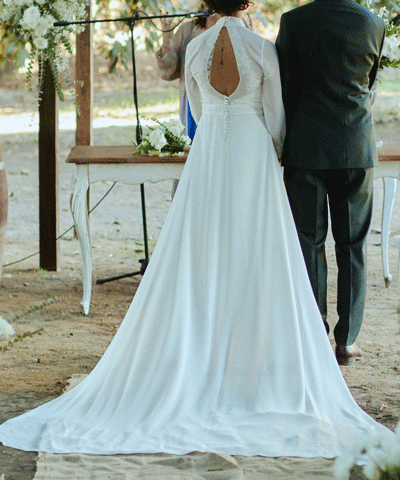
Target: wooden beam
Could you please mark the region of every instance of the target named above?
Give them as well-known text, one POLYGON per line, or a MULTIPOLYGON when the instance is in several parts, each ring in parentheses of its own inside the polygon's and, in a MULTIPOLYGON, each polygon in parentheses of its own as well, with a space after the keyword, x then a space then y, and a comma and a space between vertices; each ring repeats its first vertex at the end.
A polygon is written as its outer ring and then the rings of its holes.
MULTIPOLYGON (((76 145, 91 145, 93 134, 92 120, 93 100, 93 57, 92 24, 87 24, 84 32, 77 36, 76 53, 76 89, 78 109, 77 116, 76 141, 76 145)), ((91 8, 89 4, 87 8, 87 20, 91 20, 91 8)))
POLYGON ((53 80, 50 66, 48 62, 44 62, 43 69, 43 83, 41 100, 39 106, 39 236, 40 258, 40 268, 50 271, 56 271, 58 268, 58 245, 57 238, 59 234, 59 179, 58 156, 58 133, 59 129, 58 120, 58 99, 53 80))

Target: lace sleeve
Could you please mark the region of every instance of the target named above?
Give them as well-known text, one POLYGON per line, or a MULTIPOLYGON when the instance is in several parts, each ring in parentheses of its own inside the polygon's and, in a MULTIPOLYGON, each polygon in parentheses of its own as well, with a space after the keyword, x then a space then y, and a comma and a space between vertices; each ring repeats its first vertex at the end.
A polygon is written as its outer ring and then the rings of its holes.
POLYGON ((188 47, 186 52, 185 73, 185 79, 187 95, 191 110, 192 115, 197 125, 202 113, 201 99, 200 90, 198 85, 192 73, 191 67, 194 56, 192 47, 194 42, 192 42, 188 47))
POLYGON ((285 115, 282 97, 282 91, 278 58, 275 47, 270 41, 266 40, 263 42, 262 55, 262 62, 264 73, 262 99, 264 115, 268 131, 272 138, 278 158, 282 156, 283 145, 286 132, 285 115))

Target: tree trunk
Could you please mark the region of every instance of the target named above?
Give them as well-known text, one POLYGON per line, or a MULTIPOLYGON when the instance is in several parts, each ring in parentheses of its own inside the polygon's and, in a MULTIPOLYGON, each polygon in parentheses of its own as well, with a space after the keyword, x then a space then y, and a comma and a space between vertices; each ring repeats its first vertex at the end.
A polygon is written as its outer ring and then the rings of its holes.
POLYGON ((8 192, 6 170, 3 158, 1 144, 0 145, 0 277, 1 279, 3 259, 5 247, 6 228, 7 224, 8 208, 8 192))

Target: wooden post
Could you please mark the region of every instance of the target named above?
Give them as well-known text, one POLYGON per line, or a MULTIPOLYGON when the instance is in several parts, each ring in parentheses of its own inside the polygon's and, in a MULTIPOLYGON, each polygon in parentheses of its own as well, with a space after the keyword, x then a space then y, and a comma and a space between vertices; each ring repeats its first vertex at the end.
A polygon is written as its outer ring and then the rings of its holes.
MULTIPOLYGON (((87 24, 84 32, 77 36, 76 53, 76 86, 77 102, 79 109, 77 113, 76 145, 91 145, 93 133, 92 121, 93 93, 93 85, 92 81, 93 75, 93 63, 92 30, 92 24, 87 24)), ((91 8, 89 4, 87 8, 87 20, 91 20, 91 8)))
POLYGON ((50 271, 56 271, 58 268, 58 245, 57 238, 59 234, 59 179, 58 156, 58 133, 59 129, 58 120, 58 99, 53 80, 50 65, 46 60, 43 65, 43 81, 41 99, 39 106, 39 236, 40 258, 40 268, 50 271))

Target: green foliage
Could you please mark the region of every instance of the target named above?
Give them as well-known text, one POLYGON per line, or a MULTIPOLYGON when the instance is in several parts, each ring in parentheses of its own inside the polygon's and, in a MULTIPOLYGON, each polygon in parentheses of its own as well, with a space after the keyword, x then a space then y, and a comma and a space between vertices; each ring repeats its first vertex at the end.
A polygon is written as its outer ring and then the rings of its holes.
POLYGON ((31 332, 27 331, 22 334, 18 335, 13 339, 8 342, 7 344, 3 345, 0 346, 0 351, 5 351, 7 350, 18 342, 20 342, 29 337, 30 338, 37 334, 37 335, 41 335, 44 331, 43 327, 31 332))
POLYGON ((13 26, 6 24, 0 24, 0 67, 5 65, 6 62, 12 60, 18 68, 24 66, 26 60, 29 58, 30 54, 26 47, 26 42, 21 37, 13 26))
MULTIPOLYGON (((183 2, 172 1, 166 0, 162 1, 152 0, 131 0, 127 2, 120 0, 113 1, 111 10, 109 0, 97 0, 96 5, 96 19, 109 19, 128 18, 132 16, 136 13, 142 18, 148 16, 158 15, 161 8, 169 13, 184 12, 191 12, 190 8, 183 2)), ((128 69, 128 62, 131 58, 131 50, 130 29, 127 21, 125 24, 119 22, 111 22, 104 25, 98 30, 96 36, 96 44, 99 45, 102 52, 109 61, 109 69, 110 73, 115 72, 119 64, 128 69)), ((145 49, 152 52, 160 47, 162 34, 160 20, 143 19, 135 21, 134 30, 135 49, 145 49)))
MULTIPOLYGON (((377 12, 380 8, 385 7, 390 11, 400 13, 400 4, 398 0, 374 0, 376 1, 372 1, 372 6, 377 12)), ((355 1, 365 7, 367 7, 369 2, 369 0, 357 0, 355 1)))

